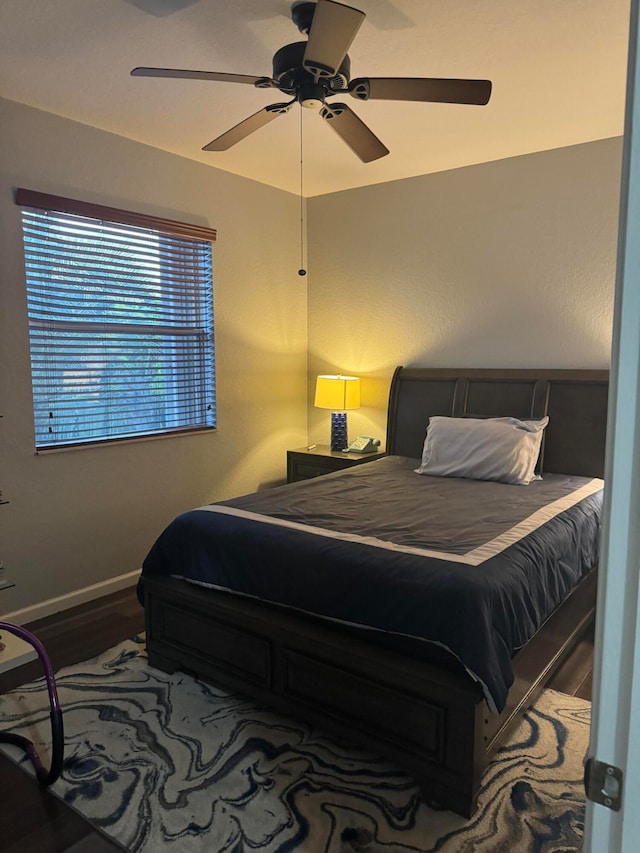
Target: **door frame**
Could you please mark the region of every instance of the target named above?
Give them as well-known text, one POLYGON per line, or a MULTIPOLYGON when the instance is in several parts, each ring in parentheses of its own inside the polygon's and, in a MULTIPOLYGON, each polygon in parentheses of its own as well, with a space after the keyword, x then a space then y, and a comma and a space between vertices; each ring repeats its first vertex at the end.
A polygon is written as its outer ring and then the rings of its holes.
POLYGON ((635 801, 640 790, 640 666, 640 205, 640 125, 639 0, 631 0, 629 51, 612 348, 610 394, 608 415, 604 510, 595 637, 593 698, 589 756, 618 768, 623 772, 621 809, 617 811, 586 800, 584 853, 636 853, 640 836, 640 810, 635 801))

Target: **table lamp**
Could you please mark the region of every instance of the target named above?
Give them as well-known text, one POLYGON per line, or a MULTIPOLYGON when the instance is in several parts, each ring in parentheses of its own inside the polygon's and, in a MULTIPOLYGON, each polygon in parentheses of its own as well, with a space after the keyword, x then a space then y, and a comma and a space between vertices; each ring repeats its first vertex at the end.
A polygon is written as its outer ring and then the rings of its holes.
POLYGON ((340 451, 347 449, 347 410, 360 408, 360 381, 358 377, 337 375, 321 375, 317 377, 314 403, 315 407, 331 409, 331 450, 340 451))

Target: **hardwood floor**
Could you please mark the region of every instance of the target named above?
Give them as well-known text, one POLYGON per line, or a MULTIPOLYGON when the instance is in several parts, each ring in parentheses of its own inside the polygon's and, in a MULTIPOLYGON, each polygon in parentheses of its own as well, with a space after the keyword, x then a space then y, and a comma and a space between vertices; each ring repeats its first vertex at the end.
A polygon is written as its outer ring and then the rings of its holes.
MULTIPOLYGON (((123 849, 96 831, 81 817, 36 782, 4 756, 0 754, 0 853, 107 853, 123 849)), ((56 669, 87 659, 144 629, 144 614, 131 588, 27 625, 44 644, 56 669)), ((554 676, 548 686, 556 690, 591 700, 593 645, 593 629, 588 629, 572 654, 554 676)), ((39 663, 34 662, 0 676, 0 693, 42 675, 39 663)))

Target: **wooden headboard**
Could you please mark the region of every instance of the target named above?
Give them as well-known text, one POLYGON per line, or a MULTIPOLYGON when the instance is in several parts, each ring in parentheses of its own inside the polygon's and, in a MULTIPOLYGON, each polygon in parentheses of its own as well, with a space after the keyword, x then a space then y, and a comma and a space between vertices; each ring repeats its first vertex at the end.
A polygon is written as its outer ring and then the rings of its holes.
POLYGON ((386 453, 417 458, 421 456, 429 417, 433 415, 460 417, 487 417, 510 416, 522 419, 550 416, 540 456, 539 469, 551 473, 567 473, 585 476, 604 477, 605 440, 609 373, 605 370, 539 369, 480 369, 414 368, 396 367, 390 389, 386 453))

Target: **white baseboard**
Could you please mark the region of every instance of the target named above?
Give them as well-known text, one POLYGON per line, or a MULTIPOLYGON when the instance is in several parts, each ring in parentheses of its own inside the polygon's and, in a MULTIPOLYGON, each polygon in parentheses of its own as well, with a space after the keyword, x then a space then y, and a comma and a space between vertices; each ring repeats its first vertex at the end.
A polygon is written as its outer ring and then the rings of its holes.
POLYGON ((40 603, 29 607, 24 608, 2 616, 3 621, 11 622, 18 625, 24 625, 95 599, 115 592, 135 584, 140 575, 140 571, 136 570, 92 585, 40 603))

